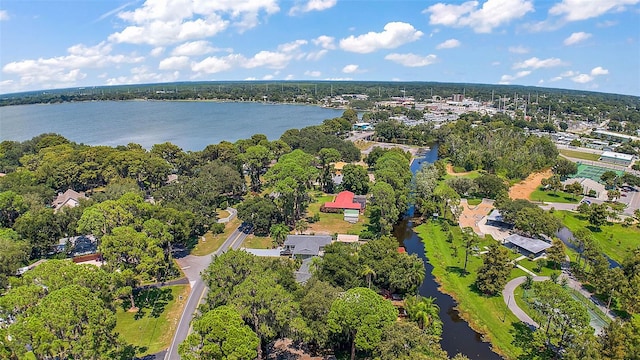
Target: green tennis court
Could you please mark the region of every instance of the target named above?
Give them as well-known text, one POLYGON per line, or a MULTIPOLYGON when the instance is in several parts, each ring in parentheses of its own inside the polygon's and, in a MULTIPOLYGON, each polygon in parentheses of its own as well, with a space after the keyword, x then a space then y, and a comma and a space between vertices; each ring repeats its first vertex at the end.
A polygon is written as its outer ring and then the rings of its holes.
POLYGON ((615 170, 597 166, 588 165, 581 163, 577 163, 578 170, 576 174, 569 178, 588 178, 597 182, 601 182, 600 178, 603 173, 607 171, 614 171, 619 176, 623 174, 623 171, 615 170))

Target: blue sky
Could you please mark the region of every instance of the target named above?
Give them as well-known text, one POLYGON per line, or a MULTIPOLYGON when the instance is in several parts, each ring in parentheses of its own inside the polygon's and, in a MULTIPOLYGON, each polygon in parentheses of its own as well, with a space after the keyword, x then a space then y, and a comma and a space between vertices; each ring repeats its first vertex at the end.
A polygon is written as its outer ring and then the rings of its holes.
POLYGON ((425 81, 528 85, 640 95, 640 0, 480 0, 476 1, 360 0, 157 0, 123 1, 89 0, 60 1, 1 0, 0 8, 0 93, 67 87, 184 81, 229 80, 340 80, 425 81))

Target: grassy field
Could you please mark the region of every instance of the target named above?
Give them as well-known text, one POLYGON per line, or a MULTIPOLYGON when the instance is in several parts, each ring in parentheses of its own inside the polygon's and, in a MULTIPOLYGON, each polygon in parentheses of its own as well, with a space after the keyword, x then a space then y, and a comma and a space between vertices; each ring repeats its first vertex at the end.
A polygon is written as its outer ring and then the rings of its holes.
POLYGON ((482 202, 482 198, 468 198, 467 201, 468 205, 472 206, 476 206, 480 204, 482 202))
POLYGON ((451 178, 457 178, 455 177, 461 178, 459 177, 473 179, 477 178, 481 175, 480 171, 476 170, 477 171, 472 171, 466 174, 462 175, 456 175, 446 174, 444 178, 446 180, 450 179, 451 178))
POLYGON ((539 188, 529 195, 530 200, 535 201, 547 202, 564 203, 577 203, 582 196, 577 196, 563 191, 551 192, 543 190, 539 188))
POLYGON ((598 154, 586 152, 564 149, 559 149, 560 154, 573 158, 587 160, 594 161, 598 161, 600 157, 600 155, 598 154))
POLYGON ((268 249, 273 247, 273 241, 271 237, 266 237, 256 236, 252 234, 246 238, 241 246, 245 248, 264 249, 268 249))
POLYGON ((129 312, 130 302, 125 300, 118 308, 116 314, 117 321, 115 330, 119 333, 120 337, 130 344, 139 347, 141 351, 140 355, 152 354, 167 348, 170 344, 171 340, 186 301, 189 290, 189 285, 176 285, 159 288, 155 288, 143 291, 137 294, 135 301, 139 308, 138 312, 129 312))
POLYGON ((620 224, 615 223, 611 223, 601 226, 600 231, 595 231, 596 229, 591 226, 587 220, 582 218, 579 214, 566 211, 557 211, 553 214, 561 220, 573 233, 581 228, 586 228, 592 232, 593 239, 597 241, 604 253, 611 258, 619 263, 623 261, 632 250, 640 246, 640 229, 636 226, 625 227, 620 224))
MULTIPOLYGON (((521 324, 517 319, 507 308, 502 296, 486 297, 477 292, 474 287, 475 275, 482 262, 480 257, 470 256, 467 268, 469 274, 465 275, 462 272, 464 261, 464 251, 460 244, 460 229, 451 227, 455 235, 454 244, 459 245, 458 256, 454 256, 446 240, 446 236, 441 230, 439 225, 434 223, 427 223, 415 228, 423 240, 427 254, 434 268, 433 272, 443 291, 452 295, 458 303, 458 308, 461 314, 475 330, 482 333, 492 343, 494 350, 509 359, 515 359, 522 351, 512 343, 514 339, 513 332, 521 324)), ((513 268, 510 278, 513 278, 526 275, 521 269, 513 268)), ((493 240, 483 239, 478 247, 488 246, 493 240)))
POLYGON ((307 216, 312 216, 318 212, 320 215, 320 221, 310 224, 306 232, 310 233, 339 234, 347 234, 358 235, 362 230, 366 229, 369 222, 369 219, 363 214, 360 215, 359 220, 355 225, 345 221, 343 213, 326 213, 320 212, 321 206, 326 202, 334 201, 333 200, 335 196, 319 193, 314 194, 314 200, 308 207, 307 212, 307 216))
POLYGON ((217 250, 228 237, 242 222, 237 218, 235 218, 229 222, 225 225, 225 229, 223 233, 219 234, 212 234, 211 232, 207 232, 204 236, 204 240, 200 238, 197 245, 192 249, 191 254, 198 256, 208 255, 217 250))

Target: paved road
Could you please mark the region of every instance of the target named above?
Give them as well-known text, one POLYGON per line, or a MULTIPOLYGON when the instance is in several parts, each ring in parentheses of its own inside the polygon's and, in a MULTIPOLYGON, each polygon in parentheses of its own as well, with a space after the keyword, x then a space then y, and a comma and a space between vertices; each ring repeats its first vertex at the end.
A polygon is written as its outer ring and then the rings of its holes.
POLYGON ((165 356, 165 360, 175 360, 180 359, 177 350, 180 343, 185 340, 190 331, 190 322, 195 315, 199 305, 206 294, 207 288, 201 277, 201 272, 208 267, 212 260, 214 255, 218 255, 223 253, 230 249, 238 249, 251 231, 250 227, 245 225, 241 225, 228 237, 218 250, 211 255, 203 256, 196 256, 190 255, 176 260, 189 280, 191 286, 191 290, 182 315, 180 319, 173 339, 170 347, 165 356))
MULTIPOLYGON (((525 282, 526 278, 527 277, 523 276, 514 279, 508 282, 502 292, 503 298, 509 309, 519 320, 526 324, 535 328, 540 326, 524 312, 517 304, 514 294, 515 289, 520 285, 525 282)), ((538 276, 534 277, 534 281, 541 281, 548 280, 550 277, 543 277, 538 276)))

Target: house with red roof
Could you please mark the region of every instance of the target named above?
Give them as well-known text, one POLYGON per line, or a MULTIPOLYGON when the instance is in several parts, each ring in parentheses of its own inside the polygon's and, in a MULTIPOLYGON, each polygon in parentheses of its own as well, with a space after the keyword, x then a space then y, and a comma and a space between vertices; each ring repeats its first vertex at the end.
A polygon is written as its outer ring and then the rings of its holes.
POLYGON ((356 210, 360 212, 364 209, 364 198, 359 197, 356 199, 355 193, 348 191, 341 191, 336 197, 333 202, 326 202, 323 206, 323 211, 330 212, 337 212, 340 210, 356 210))

